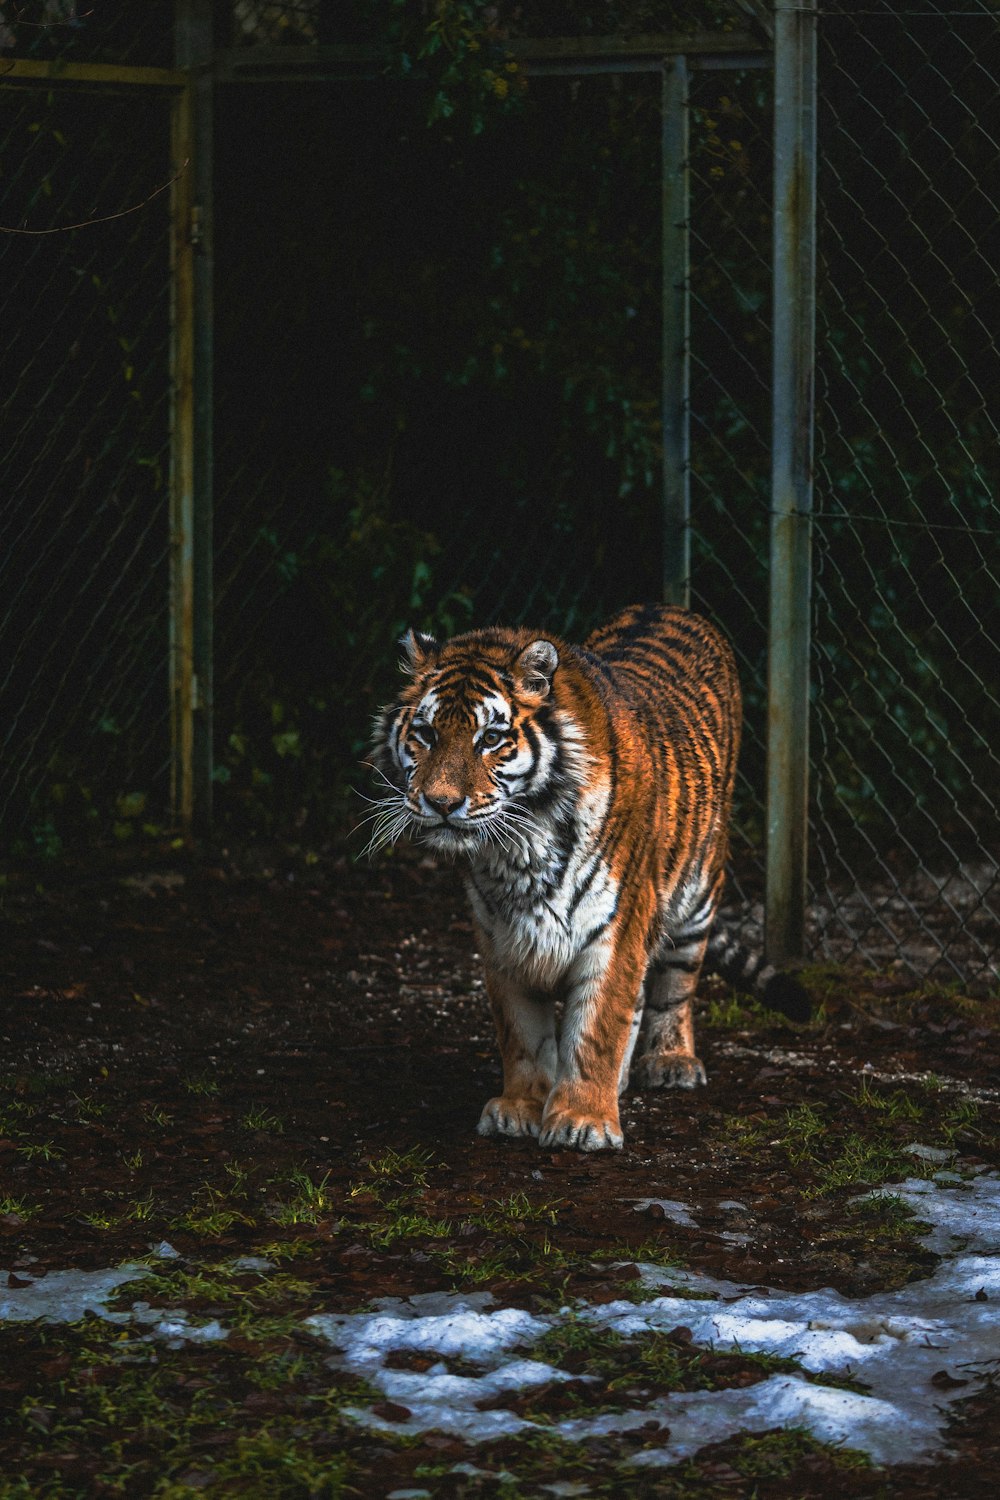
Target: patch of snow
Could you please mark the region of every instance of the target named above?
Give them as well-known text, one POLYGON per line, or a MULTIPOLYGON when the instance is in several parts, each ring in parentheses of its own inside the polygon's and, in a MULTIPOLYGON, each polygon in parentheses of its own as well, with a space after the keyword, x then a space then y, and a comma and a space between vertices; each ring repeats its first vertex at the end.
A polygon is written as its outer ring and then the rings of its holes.
POLYGON ((162 1259, 182 1259, 181 1253, 168 1242, 164 1240, 155 1245, 150 1245, 150 1252, 154 1257, 162 1259))
POLYGON ((492 1309, 481 1293, 475 1305, 460 1294, 437 1294, 425 1315, 411 1304, 398 1304, 373 1313, 310 1317, 307 1324, 336 1347, 331 1364, 363 1375, 409 1414, 394 1422, 362 1408, 352 1410, 356 1420, 372 1427, 413 1434, 433 1428, 473 1442, 532 1429, 533 1424, 511 1411, 478 1409, 490 1395, 568 1377, 527 1355, 542 1333, 569 1316, 635 1339, 685 1325, 698 1345, 795 1358, 804 1373, 775 1375, 747 1389, 671 1394, 629 1412, 579 1416, 553 1424, 560 1437, 579 1440, 635 1428, 655 1419, 669 1432, 669 1442, 632 1460, 645 1464, 677 1462, 706 1444, 742 1432, 794 1425, 806 1427, 817 1439, 862 1449, 881 1465, 930 1458, 939 1449, 946 1406, 960 1394, 968 1394, 1000 1358, 1000 1176, 984 1175, 967 1184, 944 1186, 916 1179, 882 1191, 901 1196, 931 1227, 926 1242, 945 1258, 932 1277, 896 1290, 852 1300, 828 1288, 803 1294, 744 1287, 712 1277, 640 1266, 645 1284, 668 1293, 640 1305, 624 1300, 542 1316, 513 1309, 492 1309), (403 1348, 443 1357, 424 1372, 391 1369, 384 1364, 389 1352, 403 1348), (865 1394, 807 1381, 805 1374, 851 1378, 866 1386, 865 1394), (451 1355, 483 1366, 477 1376, 450 1374, 444 1360, 451 1355), (966 1385, 934 1383, 942 1371, 966 1385), (702 1301, 677 1294, 698 1291, 702 1301))
POLYGON ((170 1347, 178 1348, 185 1342, 215 1342, 227 1339, 230 1333, 215 1319, 203 1324, 191 1325, 187 1313, 182 1310, 173 1311, 167 1316, 163 1315, 162 1310, 153 1308, 143 1301, 132 1304, 131 1318, 138 1323, 148 1325, 148 1335, 166 1340, 170 1347))
POLYGON ((687 1206, 679 1201, 660 1198, 642 1198, 635 1200, 621 1200, 632 1201, 634 1212, 643 1212, 654 1206, 662 1210, 664 1218, 683 1226, 697 1228, 697 1222, 692 1216, 687 1206))
POLYGON ((545 1363, 508 1354, 536 1341, 552 1322, 519 1309, 502 1308, 490 1313, 479 1310, 489 1294, 466 1298, 454 1293, 430 1294, 434 1309, 424 1313, 403 1303, 388 1310, 364 1314, 318 1314, 306 1319, 306 1326, 332 1343, 339 1352, 330 1363, 371 1380, 390 1401, 409 1411, 409 1417, 396 1423, 359 1409, 348 1409, 356 1419, 391 1431, 417 1433, 433 1429, 473 1441, 513 1434, 529 1424, 506 1409, 480 1411, 480 1404, 508 1392, 573 1378, 545 1363), (405 1351, 442 1356, 426 1372, 385 1367, 388 1353, 405 1351), (446 1359, 460 1359, 486 1366, 481 1375, 455 1375, 448 1371, 446 1359))
POLYGON ((795 1376, 774 1376, 748 1389, 693 1393, 672 1398, 669 1407, 669 1446, 646 1450, 630 1459, 633 1464, 648 1466, 671 1464, 693 1455, 705 1445, 741 1433, 763 1432, 774 1428, 805 1427, 817 1440, 864 1450, 878 1463, 889 1464, 914 1457, 909 1445, 913 1432, 900 1433, 896 1407, 890 1402, 810 1383, 795 1376))
POLYGON ((957 1155, 957 1151, 915 1143, 911 1143, 901 1148, 903 1152, 920 1160, 932 1163, 942 1164, 954 1160, 957 1155))
MULTIPOLYGON (((72 1323, 80 1320, 89 1312, 115 1323, 129 1322, 130 1314, 126 1312, 111 1312, 105 1304, 121 1284, 149 1275, 148 1266, 131 1264, 108 1270, 89 1271, 79 1270, 54 1271, 23 1286, 9 1287, 9 1273, 0 1269, 0 1322, 29 1321, 38 1320, 55 1323, 72 1323)), ((14 1273, 18 1280, 27 1280, 31 1273, 14 1273)))
MULTIPOLYGON (((872 1196, 898 1195, 904 1199, 919 1219, 932 1225, 932 1232, 924 1237, 924 1243, 937 1254, 952 1255, 958 1250, 981 1252, 1000 1268, 1000 1177, 990 1174, 982 1174, 972 1180, 955 1185, 910 1178, 901 1184, 877 1190, 872 1196)), ((941 1267, 938 1276, 946 1272, 949 1267, 941 1267)))
POLYGON ((228 1332, 216 1319, 202 1325, 190 1325, 186 1311, 173 1311, 167 1315, 143 1301, 135 1301, 128 1310, 110 1310, 108 1300, 126 1283, 146 1278, 150 1274, 148 1265, 132 1263, 110 1270, 91 1271, 77 1270, 53 1271, 37 1279, 30 1279, 31 1271, 15 1273, 16 1279, 26 1285, 9 1286, 9 1272, 0 1270, 0 1322, 40 1321, 47 1323, 69 1324, 79 1322, 88 1312, 117 1325, 133 1323, 148 1325, 147 1336, 165 1339, 175 1347, 184 1342, 210 1342, 228 1338, 228 1332))

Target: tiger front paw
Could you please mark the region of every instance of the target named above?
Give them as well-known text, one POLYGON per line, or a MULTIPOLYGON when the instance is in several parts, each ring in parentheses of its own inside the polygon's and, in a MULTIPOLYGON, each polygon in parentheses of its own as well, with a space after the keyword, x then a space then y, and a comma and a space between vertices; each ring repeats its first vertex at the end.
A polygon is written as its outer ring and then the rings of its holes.
POLYGON ((542 1103, 536 1099, 502 1095, 490 1099, 483 1109, 477 1129, 481 1136, 504 1135, 515 1137, 522 1136, 538 1137, 541 1129, 542 1103))
POLYGON ((694 1054, 677 1050, 667 1050, 647 1053, 632 1062, 631 1077, 634 1086, 639 1089, 668 1087, 692 1089, 707 1082, 705 1069, 700 1059, 694 1054))
POLYGON ((546 1148, 573 1148, 585 1151, 594 1151, 608 1149, 620 1150, 623 1146, 623 1136, 617 1116, 613 1118, 575 1112, 567 1107, 546 1110, 539 1138, 539 1145, 546 1148))

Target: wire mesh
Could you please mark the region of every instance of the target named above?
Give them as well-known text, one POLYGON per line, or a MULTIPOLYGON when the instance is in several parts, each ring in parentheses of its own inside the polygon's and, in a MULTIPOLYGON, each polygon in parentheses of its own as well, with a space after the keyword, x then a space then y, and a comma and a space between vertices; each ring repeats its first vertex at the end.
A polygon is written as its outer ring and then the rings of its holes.
POLYGON ((232 9, 232 39, 234 45, 243 46, 313 44, 319 40, 320 0, 291 0, 287 3, 274 3, 270 0, 235 0, 232 9))
POLYGON ((816 856, 812 898, 815 936, 821 950, 946 978, 997 977, 1000 901, 997 725, 1000 620, 997 390, 1000 386, 1000 301, 995 267, 1000 263, 1000 62, 987 44, 996 39, 997 8, 967 0, 961 5, 837 5, 821 17, 819 187, 820 223, 813 844, 816 856))
POLYGON ((693 72, 689 85, 691 208, 691 419, 692 606, 720 622, 736 646, 744 695, 744 730, 732 841, 733 871, 742 904, 730 914, 742 923, 762 920, 767 656, 767 563, 770 457, 770 264, 771 86, 767 70, 693 72))
POLYGON ((90 821, 153 817, 162 806, 167 753, 167 527, 169 279, 167 195, 144 201, 169 178, 169 114, 164 99, 9 85, 0 89, 0 165, 4 186, 0 241, 0 319, 5 327, 0 422, 4 438, 4 503, 0 525, 0 685, 3 749, 0 759, 0 822, 8 839, 51 850, 90 821), (121 151, 122 140, 141 140, 141 150, 121 151))
POLYGON ((659 243, 659 80, 534 80, 526 113, 482 134, 428 129, 425 99, 409 85, 390 82, 270 89, 266 119, 249 95, 233 92, 223 99, 217 136, 219 196, 217 211, 219 399, 217 706, 228 771, 249 796, 248 740, 264 750, 266 775, 289 772, 274 761, 322 741, 343 765, 363 752, 370 712, 394 683, 395 641, 407 623, 447 632, 498 619, 524 621, 577 637, 613 605, 656 594, 660 574, 658 462, 659 243), (380 131, 357 135, 356 120, 375 111, 380 131), (348 136, 351 153, 331 153, 328 141, 348 136), (286 164, 293 141, 302 172, 291 177, 286 164), (303 705, 292 732, 287 711, 291 698, 303 705), (317 661, 337 697, 316 685, 317 661))
POLYGON ((99 4, 83 0, 0 0, 0 53, 9 52, 26 59, 155 66, 169 66, 173 63, 174 0, 99 0, 99 4))

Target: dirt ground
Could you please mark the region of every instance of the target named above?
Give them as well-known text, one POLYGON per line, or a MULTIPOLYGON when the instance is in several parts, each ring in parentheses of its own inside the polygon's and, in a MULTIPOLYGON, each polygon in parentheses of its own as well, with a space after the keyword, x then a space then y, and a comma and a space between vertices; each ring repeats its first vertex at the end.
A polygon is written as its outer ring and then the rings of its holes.
MULTIPOLYGON (((343 1409, 366 1394, 330 1373, 325 1350, 301 1328, 307 1313, 355 1311, 380 1298, 475 1286, 505 1306, 536 1309, 626 1295, 640 1262, 670 1263, 744 1284, 860 1295, 924 1278, 937 1261, 905 1218, 872 1220, 857 1207, 863 1190, 915 1174, 921 1163, 905 1147, 921 1142, 964 1170, 998 1165, 998 1008, 951 992, 916 991, 894 978, 809 970, 818 1017, 800 1027, 750 1009, 713 981, 705 983, 698 1032, 710 1083, 697 1093, 635 1094, 624 1102, 625 1151, 587 1156, 477 1137, 474 1124, 499 1078, 492 1033, 458 880, 407 852, 374 867, 296 852, 191 857, 163 848, 143 860, 8 878, 3 892, 0 1015, 0 1267, 14 1290, 63 1270, 110 1268, 168 1241, 172 1257, 151 1267, 162 1302, 237 1328, 225 1343, 113 1349, 122 1329, 91 1315, 68 1328, 34 1322, 0 1324, 0 1495, 522 1495, 571 1494, 950 1497, 994 1494, 1000 1446, 1000 1396, 980 1383, 957 1403, 937 1462, 877 1469, 811 1441, 728 1440, 671 1469, 620 1471, 648 1434, 584 1446, 514 1440, 474 1445, 433 1433, 404 1439, 358 1426, 343 1409), (277 1268, 265 1292, 238 1260, 251 1254, 277 1268)), ((748 1383, 761 1372, 701 1357, 683 1368, 700 1382, 748 1383)))

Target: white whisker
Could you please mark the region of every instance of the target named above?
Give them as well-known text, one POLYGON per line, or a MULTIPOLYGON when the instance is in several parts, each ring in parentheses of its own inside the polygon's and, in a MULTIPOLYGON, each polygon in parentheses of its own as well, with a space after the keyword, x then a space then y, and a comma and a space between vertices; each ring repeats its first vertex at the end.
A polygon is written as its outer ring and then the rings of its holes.
POLYGON ((373 762, 369 761, 363 761, 359 763, 374 773, 389 790, 399 796, 399 787, 393 783, 381 768, 373 762))
POLYGON ((379 799, 364 799, 375 803, 374 810, 361 819, 352 831, 352 835, 367 824, 373 824, 371 836, 361 855, 370 858, 385 846, 393 844, 410 828, 414 821, 414 816, 404 797, 394 787, 392 796, 379 799))

